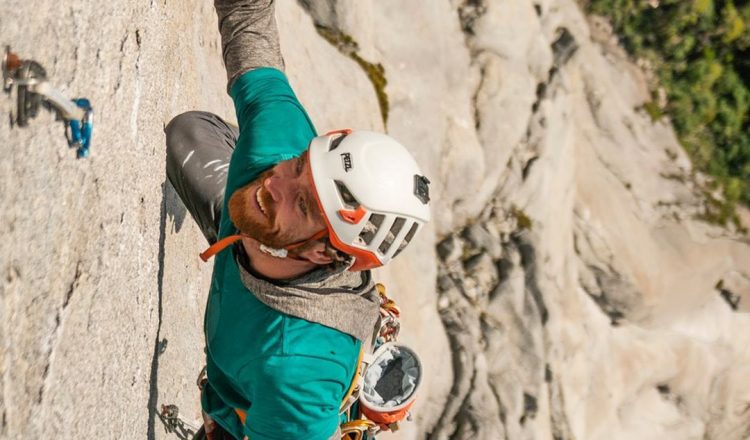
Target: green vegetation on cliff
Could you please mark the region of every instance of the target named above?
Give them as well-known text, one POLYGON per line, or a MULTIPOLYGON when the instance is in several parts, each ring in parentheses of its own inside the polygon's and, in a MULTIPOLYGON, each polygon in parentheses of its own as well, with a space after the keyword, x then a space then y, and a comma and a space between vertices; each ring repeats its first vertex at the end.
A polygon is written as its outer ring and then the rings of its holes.
POLYGON ((707 215, 710 219, 723 224, 730 220, 738 221, 733 207, 738 201, 750 206, 750 0, 592 0, 587 4, 590 12, 608 17, 626 49, 634 56, 649 61, 660 84, 667 93, 667 104, 662 108, 655 101, 644 106, 652 117, 657 118, 664 112, 670 116, 682 144, 691 157, 696 168, 713 176, 717 186, 723 188, 724 202, 708 204, 707 215))

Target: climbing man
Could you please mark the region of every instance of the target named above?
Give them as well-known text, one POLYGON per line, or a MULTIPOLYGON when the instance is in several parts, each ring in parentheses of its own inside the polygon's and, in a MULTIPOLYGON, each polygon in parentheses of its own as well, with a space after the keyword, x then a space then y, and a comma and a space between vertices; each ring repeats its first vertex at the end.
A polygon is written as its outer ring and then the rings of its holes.
POLYGON ((206 436, 213 439, 339 439, 340 406, 354 378, 360 353, 370 347, 379 319, 379 301, 369 270, 387 263, 406 246, 430 216, 428 183, 410 153, 391 137, 373 132, 341 130, 318 136, 313 125, 288 83, 278 42, 273 0, 215 0, 228 79, 228 92, 234 102, 239 129, 208 112, 190 112, 177 116, 166 126, 168 178, 211 245, 202 257, 216 256, 204 324, 207 381, 203 385, 201 398, 206 436))

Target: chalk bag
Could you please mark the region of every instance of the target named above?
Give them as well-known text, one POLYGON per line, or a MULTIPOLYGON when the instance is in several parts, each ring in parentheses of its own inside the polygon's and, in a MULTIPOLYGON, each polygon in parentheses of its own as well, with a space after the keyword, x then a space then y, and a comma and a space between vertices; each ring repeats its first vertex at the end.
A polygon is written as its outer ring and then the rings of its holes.
POLYGON ((382 345, 374 352, 364 374, 362 391, 360 397, 361 413, 377 424, 388 426, 407 418, 409 409, 414 402, 417 390, 421 382, 422 370, 422 364, 415 351, 401 344, 390 342, 382 345))

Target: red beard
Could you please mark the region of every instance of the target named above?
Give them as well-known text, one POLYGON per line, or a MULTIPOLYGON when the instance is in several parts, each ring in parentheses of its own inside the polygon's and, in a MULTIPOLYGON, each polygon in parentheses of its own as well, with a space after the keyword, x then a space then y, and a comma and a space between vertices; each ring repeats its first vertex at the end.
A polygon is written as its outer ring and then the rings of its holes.
POLYGON ((294 242, 289 233, 281 232, 275 225, 276 214, 275 203, 269 191, 261 191, 261 199, 267 211, 267 216, 259 211, 256 196, 258 188, 266 178, 272 175, 272 170, 268 170, 250 183, 236 190, 230 198, 228 205, 229 215, 232 222, 241 232, 267 246, 279 249, 294 242))

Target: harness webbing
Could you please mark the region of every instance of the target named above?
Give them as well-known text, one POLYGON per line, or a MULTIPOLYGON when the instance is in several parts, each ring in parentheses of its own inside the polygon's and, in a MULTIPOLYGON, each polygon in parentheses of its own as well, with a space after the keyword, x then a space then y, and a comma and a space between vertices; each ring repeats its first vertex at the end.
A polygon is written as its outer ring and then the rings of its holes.
POLYGON ((364 354, 364 343, 358 357, 357 362, 357 366, 349 388, 342 401, 340 405, 339 412, 341 413, 347 409, 349 399, 354 392, 358 384, 360 376, 362 372, 362 361, 364 354))

